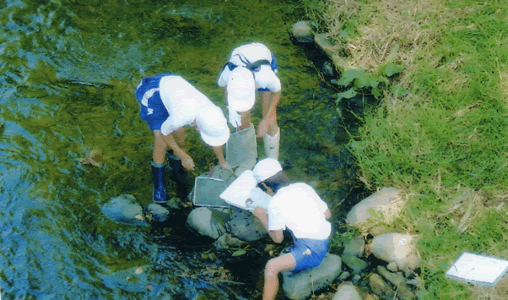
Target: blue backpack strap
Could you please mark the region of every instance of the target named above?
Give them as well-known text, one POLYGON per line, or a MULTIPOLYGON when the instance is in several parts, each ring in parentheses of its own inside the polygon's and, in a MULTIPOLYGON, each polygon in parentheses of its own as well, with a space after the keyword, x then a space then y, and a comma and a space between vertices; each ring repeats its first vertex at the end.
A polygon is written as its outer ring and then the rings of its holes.
POLYGON ((271 69, 274 71, 278 69, 278 65, 274 55, 272 51, 271 54, 272 58, 271 65, 271 69))

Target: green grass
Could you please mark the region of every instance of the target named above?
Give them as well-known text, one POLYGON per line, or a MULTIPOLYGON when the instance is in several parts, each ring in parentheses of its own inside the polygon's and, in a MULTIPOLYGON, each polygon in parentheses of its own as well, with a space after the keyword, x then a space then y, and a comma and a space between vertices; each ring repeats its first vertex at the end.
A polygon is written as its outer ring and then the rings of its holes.
MULTIPOLYGON (((409 93, 401 99, 387 89, 381 106, 367 113, 360 120, 363 128, 353 137, 349 147, 355 155, 361 168, 359 178, 373 192, 377 187, 394 186, 410 194, 407 213, 393 226, 400 230, 410 230, 420 236, 418 247, 423 259, 421 275, 426 282, 425 299, 502 299, 506 293, 506 287, 502 286, 483 292, 472 286, 445 279, 444 272, 463 251, 508 258, 508 249, 506 191, 508 184, 508 139, 507 98, 506 81, 508 77, 508 10, 504 1, 448 1, 441 3, 410 1, 415 8, 413 15, 399 14, 406 21, 393 24, 391 30, 408 34, 395 36, 391 43, 377 45, 393 49, 395 43, 400 47, 395 63, 405 70, 393 78, 390 84, 401 84, 409 93), (410 43, 419 34, 427 39, 421 43, 410 43), (408 29, 413 22, 420 22, 413 32, 408 29)), ((365 1, 352 18, 359 23, 381 27, 389 25, 391 11, 383 10, 383 4, 392 3, 395 12, 402 4, 397 1, 365 1)), ((331 19, 318 16, 337 9, 327 1, 312 1, 314 6, 306 6, 313 16, 326 26, 323 30, 338 30, 328 23, 331 19)), ((360 57, 353 52, 348 59, 353 60, 360 57)), ((375 65, 369 72, 377 73, 375 65)))

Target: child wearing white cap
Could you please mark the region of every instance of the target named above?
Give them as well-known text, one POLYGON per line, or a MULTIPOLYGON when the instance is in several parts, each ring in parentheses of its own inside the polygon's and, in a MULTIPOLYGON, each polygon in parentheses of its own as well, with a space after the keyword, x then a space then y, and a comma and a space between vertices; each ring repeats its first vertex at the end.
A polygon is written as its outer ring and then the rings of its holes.
MULTIPOLYGON (((328 251, 329 239, 331 232, 331 224, 327 220, 331 218, 331 213, 327 205, 319 196, 312 187, 304 183, 295 183, 275 188, 273 197, 269 201, 267 209, 258 206, 253 213, 263 224, 274 242, 279 243, 283 242, 283 229, 289 229, 294 239, 294 244, 290 252, 269 260, 265 266, 263 299, 274 299, 278 290, 278 274, 283 271, 299 272, 319 265, 328 251)), ((277 161, 267 159, 258 163, 253 170, 255 177, 263 182, 281 174, 282 169, 277 161)))
POLYGON ((281 95, 281 84, 279 79, 276 74, 278 71, 278 65, 272 52, 264 45, 260 43, 251 43, 235 48, 230 56, 228 63, 224 66, 218 81, 218 85, 224 88, 227 100, 229 113, 229 121, 235 128, 242 129, 247 128, 251 126, 251 118, 250 111, 255 102, 256 90, 261 93, 262 103, 262 120, 258 126, 257 137, 263 137, 265 150, 267 157, 278 159, 280 136, 280 129, 277 123, 276 109, 281 95))
POLYGON ((229 140, 230 133, 226 119, 221 109, 215 105, 203 94, 181 77, 170 73, 143 78, 136 88, 136 97, 140 104, 140 117, 147 122, 151 131, 153 131, 155 140, 151 165, 154 185, 153 196, 153 201, 157 203, 166 203, 166 192, 164 162, 167 151, 169 149, 168 159, 171 176, 177 183, 178 188, 177 192, 180 197, 185 197, 189 187, 185 169, 194 170, 194 161, 185 151, 185 131, 184 126, 191 125, 196 127, 205 143, 213 147, 215 153, 221 164, 225 164, 222 146, 229 140))

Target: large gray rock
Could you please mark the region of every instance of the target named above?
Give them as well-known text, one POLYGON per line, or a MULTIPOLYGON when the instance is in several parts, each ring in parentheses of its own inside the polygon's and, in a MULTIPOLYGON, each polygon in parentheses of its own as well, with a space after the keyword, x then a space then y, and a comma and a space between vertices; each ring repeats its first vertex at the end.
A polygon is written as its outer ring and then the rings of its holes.
POLYGON ((238 238, 244 241, 250 242, 255 241, 268 236, 266 229, 263 225, 251 212, 237 208, 231 208, 232 211, 231 220, 229 224, 230 231, 233 236, 238 238))
POLYGON ((373 226, 380 222, 390 223, 399 213, 406 202, 400 196, 400 191, 394 188, 383 188, 355 205, 349 212, 346 218, 349 223, 362 229, 368 228, 373 226))
POLYGON ((141 206, 132 195, 124 194, 117 197, 111 198, 102 206, 101 210, 108 219, 125 224, 141 226, 148 224, 144 216, 143 210, 141 206))
POLYGON ((213 239, 217 239, 228 231, 229 224, 228 224, 230 216, 226 209, 219 209, 204 207, 200 207, 191 211, 187 218, 186 222, 188 226, 200 235, 209 237, 213 239))
POLYGON ((309 296, 313 291, 316 291, 329 285, 341 272, 342 263, 339 256, 328 253, 319 266, 293 274, 289 271, 283 272, 283 291, 286 296, 291 299, 303 299, 309 296))
POLYGON ((336 293, 334 295, 332 299, 333 300, 362 300, 362 298, 356 289, 355 286, 349 283, 344 283, 339 286, 336 293))
POLYGON ((396 263, 399 270, 402 270, 408 274, 410 270, 417 269, 421 261, 419 256, 417 253, 412 236, 396 233, 388 233, 390 234, 385 234, 374 237, 374 238, 369 246, 371 253, 377 258, 389 263, 394 262, 396 263))

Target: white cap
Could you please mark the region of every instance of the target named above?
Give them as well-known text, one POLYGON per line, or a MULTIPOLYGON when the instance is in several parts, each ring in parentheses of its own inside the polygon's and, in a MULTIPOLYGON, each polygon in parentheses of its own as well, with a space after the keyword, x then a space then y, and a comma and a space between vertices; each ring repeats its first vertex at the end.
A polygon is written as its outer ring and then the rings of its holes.
POLYGON ((264 88, 268 89, 273 92, 279 92, 281 89, 281 85, 280 80, 271 68, 271 66, 267 65, 261 65, 259 71, 254 72, 255 80, 258 89, 259 88, 264 88))
POLYGON ((205 143, 211 146, 220 146, 226 143, 230 136, 229 128, 227 125, 227 121, 221 109, 213 104, 209 104, 200 108, 196 116, 196 124, 199 130, 201 136, 205 143))
POLYGON ((227 101, 229 106, 233 109, 239 112, 249 111, 254 105, 255 101, 255 96, 256 84, 253 75, 251 71, 243 67, 237 67, 232 71, 231 71, 227 86, 227 101))
POLYGON ((253 171, 253 175, 256 179, 258 183, 263 181, 271 177, 281 171, 282 171, 282 167, 278 161, 272 158, 265 158, 257 163, 254 167, 253 171))

